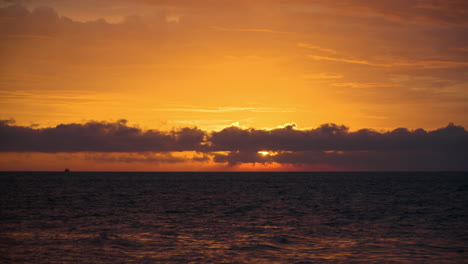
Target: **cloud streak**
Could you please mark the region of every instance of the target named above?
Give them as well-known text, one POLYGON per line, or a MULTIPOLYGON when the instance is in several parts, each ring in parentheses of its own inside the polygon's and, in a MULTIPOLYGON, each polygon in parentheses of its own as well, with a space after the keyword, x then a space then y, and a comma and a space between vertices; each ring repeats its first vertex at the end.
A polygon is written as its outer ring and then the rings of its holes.
POLYGON ((259 28, 229 28, 214 26, 213 26, 210 28, 216 31, 238 32, 245 32, 264 33, 272 33, 281 34, 290 33, 292 32, 287 32, 279 31, 271 29, 259 28))
POLYGON ((370 66, 387 67, 399 66, 416 67, 420 67, 429 69, 448 68, 459 68, 468 67, 468 62, 460 61, 435 60, 406 61, 400 61, 398 60, 386 62, 375 62, 367 60, 345 58, 328 56, 308 55, 308 57, 314 60, 321 61, 328 61, 344 63, 364 65, 370 66))
POLYGON ((239 112, 250 112, 265 113, 269 113, 282 112, 280 113, 289 112, 295 112, 295 110, 288 110, 270 107, 217 107, 205 108, 188 107, 184 108, 164 108, 152 109, 153 111, 157 111, 180 112, 191 112, 212 113, 216 113, 239 112))

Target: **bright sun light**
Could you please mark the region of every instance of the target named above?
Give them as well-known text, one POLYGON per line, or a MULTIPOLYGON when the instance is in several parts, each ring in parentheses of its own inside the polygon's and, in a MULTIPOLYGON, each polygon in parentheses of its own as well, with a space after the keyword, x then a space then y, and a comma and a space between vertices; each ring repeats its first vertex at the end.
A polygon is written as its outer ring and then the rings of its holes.
POLYGON ((257 152, 263 156, 266 156, 272 154, 268 151, 259 151, 257 152))

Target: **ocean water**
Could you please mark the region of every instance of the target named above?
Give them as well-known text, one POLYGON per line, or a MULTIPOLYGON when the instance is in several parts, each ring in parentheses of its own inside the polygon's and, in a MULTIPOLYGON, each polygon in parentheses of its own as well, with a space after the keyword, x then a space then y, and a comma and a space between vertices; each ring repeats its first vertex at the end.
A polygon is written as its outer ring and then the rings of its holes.
POLYGON ((0 263, 318 263, 468 263, 468 173, 443 172, 431 173, 413 172, 361 173, 131 173, 73 172, 69 174, 49 172, 2 172, 0 178, 0 263))

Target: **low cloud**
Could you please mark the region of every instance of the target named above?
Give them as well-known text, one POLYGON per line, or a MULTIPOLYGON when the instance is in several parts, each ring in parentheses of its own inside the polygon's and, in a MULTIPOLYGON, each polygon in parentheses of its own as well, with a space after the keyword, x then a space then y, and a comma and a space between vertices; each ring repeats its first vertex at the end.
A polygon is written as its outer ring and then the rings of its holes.
POLYGON ((430 131, 419 129, 411 131, 405 128, 398 128, 391 131, 381 132, 371 129, 363 129, 351 132, 347 126, 332 124, 324 124, 317 128, 306 130, 300 130, 296 129, 292 126, 271 130, 249 129, 243 129, 236 127, 230 127, 218 132, 213 132, 210 137, 211 148, 217 151, 258 151, 262 150, 281 151, 393 151, 417 150, 422 151, 440 151, 445 150, 464 152, 468 143, 468 133, 463 127, 450 124, 446 127, 430 131))
POLYGON ((194 155, 175 155, 171 152, 156 153, 152 152, 138 152, 136 153, 87 153, 84 158, 87 160, 105 162, 132 163, 136 162, 155 163, 167 163, 171 164, 188 162, 192 161, 199 162, 205 162, 211 160, 206 154, 194 155))
POLYGON ((207 131, 187 127, 171 131, 145 130, 127 125, 126 119, 115 122, 98 122, 94 121, 83 124, 63 124, 49 128, 38 128, 15 125, 14 120, 2 120, 0 124, 0 152, 42 152, 46 153, 67 152, 87 152, 87 160, 130 163, 135 162, 163 163, 204 162, 211 162, 233 166, 247 163, 309 165, 330 166, 334 168, 353 170, 467 170, 468 166, 465 159, 468 155, 468 131, 463 127, 452 124, 442 128, 429 131, 422 129, 410 130, 402 128, 382 132, 371 129, 363 129, 351 132, 347 126, 332 124, 325 124, 313 129, 301 130, 292 125, 270 130, 262 129, 245 129, 233 126, 219 131, 207 131))
POLYGON ((403 171, 408 170, 434 170, 438 171, 451 170, 466 170, 468 167, 466 164, 466 154, 450 151, 415 151, 410 150, 406 151, 285 151, 276 153, 273 155, 264 155, 258 152, 244 151, 235 151, 224 154, 214 154, 213 162, 224 163, 230 166, 234 166, 246 163, 253 163, 268 164, 272 163, 283 164, 290 164, 307 169, 307 165, 313 165, 324 166, 341 170, 374 170, 372 171, 387 170, 403 171))
POLYGON ((83 124, 63 124, 50 128, 34 129, 30 127, 17 126, 10 120, 0 121, 0 134, 1 142, 0 151, 27 152, 81 152, 85 151, 96 152, 137 152, 150 151, 154 152, 185 151, 197 150, 200 148, 205 136, 205 132, 199 129, 186 127, 178 130, 168 131, 148 130, 144 131, 140 128, 127 126, 127 120, 120 120, 116 122, 98 122, 94 121, 83 124))

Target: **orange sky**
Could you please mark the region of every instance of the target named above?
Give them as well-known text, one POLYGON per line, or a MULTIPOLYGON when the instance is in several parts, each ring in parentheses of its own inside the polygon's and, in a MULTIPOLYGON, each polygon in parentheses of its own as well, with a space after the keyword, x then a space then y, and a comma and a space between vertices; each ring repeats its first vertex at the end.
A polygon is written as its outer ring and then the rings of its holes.
MULTIPOLYGON (((0 1, 0 119, 15 119, 18 126, 52 127, 60 124, 83 123, 92 120, 113 122, 122 118, 129 120, 129 125, 147 129, 167 130, 195 126, 206 131, 218 130, 231 125, 270 129, 295 121, 299 129, 315 128, 324 123, 344 124, 354 130, 370 128, 382 131, 400 127, 434 129, 446 126, 450 121, 468 128, 468 23, 466 2, 451 0, 344 1, 268 0, 253 1, 241 0, 138 0, 49 0, 7 1, 0 1)), ((234 168, 208 162, 196 165, 188 163, 108 162, 85 159, 85 153, 75 153, 78 157, 68 166, 82 169, 117 170, 230 170, 234 168)), ((31 161, 20 161, 25 154, 3 152, 0 169, 62 169, 64 155, 30 153, 31 161)), ((322 164, 314 164, 321 168, 329 168, 322 164)), ((270 163, 266 169, 276 168, 270 163)))

